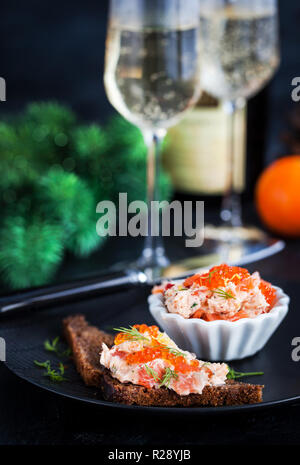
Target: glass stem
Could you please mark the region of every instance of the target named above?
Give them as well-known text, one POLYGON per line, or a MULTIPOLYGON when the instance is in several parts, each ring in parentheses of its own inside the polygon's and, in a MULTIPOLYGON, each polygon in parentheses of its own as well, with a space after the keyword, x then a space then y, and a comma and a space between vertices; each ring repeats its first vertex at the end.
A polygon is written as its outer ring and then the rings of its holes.
POLYGON ((221 208, 221 219, 224 226, 234 227, 238 227, 242 226, 241 207, 241 203, 240 194, 235 190, 234 181, 235 156, 236 140, 236 120, 238 109, 242 107, 245 103, 242 101, 230 101, 225 103, 225 110, 228 114, 229 126, 228 163, 226 185, 226 189, 223 198, 221 208))
POLYGON ((144 246, 140 262, 142 266, 157 267, 165 266, 169 263, 167 258, 166 258, 161 235, 160 218, 160 214, 157 207, 157 204, 153 204, 153 202, 161 200, 160 197, 159 186, 161 145, 166 133, 166 129, 159 129, 155 131, 145 130, 143 132, 145 143, 148 149, 147 162, 147 197, 148 219, 148 233, 145 239, 144 246))

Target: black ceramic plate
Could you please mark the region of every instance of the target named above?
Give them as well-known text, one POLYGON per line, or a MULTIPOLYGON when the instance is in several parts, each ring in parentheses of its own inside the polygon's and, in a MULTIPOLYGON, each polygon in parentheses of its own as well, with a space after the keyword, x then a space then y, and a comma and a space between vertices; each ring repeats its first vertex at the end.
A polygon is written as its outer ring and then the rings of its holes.
MULTIPOLYGON (((238 371, 265 371, 263 376, 247 378, 245 380, 254 383, 260 383, 265 385, 263 402, 259 404, 232 407, 202 408, 174 408, 127 406, 103 401, 97 389, 86 387, 77 373, 71 360, 64 360, 67 367, 65 375, 68 380, 61 383, 55 383, 43 376, 43 371, 34 365, 34 360, 41 361, 50 360, 53 366, 57 366, 58 360, 57 356, 43 350, 43 342, 47 339, 52 339, 61 333, 61 324, 62 318, 69 314, 84 313, 91 323, 105 330, 109 330, 113 327, 123 326, 136 323, 154 323, 147 309, 146 299, 149 292, 148 288, 133 288, 111 295, 102 296, 96 299, 69 304, 61 307, 38 310, 4 318, 0 322, 0 336, 5 337, 7 349, 7 359, 6 363, 9 369, 22 378, 42 388, 64 396, 105 407, 125 409, 134 409, 135 411, 183 414, 198 414, 216 413, 265 407, 292 401, 300 398, 300 365, 292 361, 291 354, 292 349, 291 342, 299 327, 299 320, 297 308, 293 308, 293 298, 288 315, 280 327, 264 349, 259 354, 245 360, 230 363, 238 371)), ((284 289, 289 295, 293 291, 285 284, 284 289)))

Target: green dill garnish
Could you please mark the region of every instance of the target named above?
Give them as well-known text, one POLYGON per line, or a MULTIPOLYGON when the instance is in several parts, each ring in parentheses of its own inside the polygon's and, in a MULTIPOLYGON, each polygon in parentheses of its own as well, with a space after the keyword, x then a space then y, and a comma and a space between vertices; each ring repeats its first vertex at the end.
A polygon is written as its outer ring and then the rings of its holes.
POLYGON ((236 273, 229 279, 233 280, 234 277, 235 279, 235 277, 239 279, 240 280, 243 278, 237 273, 236 273))
POLYGON ((163 349, 167 349, 172 355, 186 357, 186 354, 175 348, 170 347, 166 346, 164 346, 163 349))
POLYGON ((184 291, 189 289, 187 288, 184 287, 176 289, 179 291, 184 291))
POLYGON ((197 306, 197 303, 196 302, 192 304, 190 308, 195 308, 193 307, 197 306))
POLYGON ((130 338, 128 339, 139 341, 139 340, 144 341, 150 342, 148 338, 142 335, 137 329, 130 326, 130 328, 123 328, 125 327, 118 328, 114 328, 113 327, 114 331, 121 332, 125 334, 130 338))
POLYGON ((47 339, 46 341, 45 339, 44 346, 45 350, 52 352, 53 352, 57 353, 58 349, 58 346, 59 338, 58 336, 51 341, 53 342, 51 342, 47 339))
POLYGON ((229 371, 227 375, 227 379, 236 379, 248 376, 255 376, 262 375, 265 373, 263 372, 238 372, 233 369, 229 367, 229 371))
POLYGON ((37 366, 46 370, 43 374, 44 376, 49 377, 51 381, 57 382, 61 382, 67 380, 63 376, 65 369, 64 365, 60 362, 59 365, 59 372, 54 369, 51 368, 51 364, 49 360, 48 360, 44 362, 39 362, 35 360, 34 363, 37 366))
POLYGON ((157 382, 161 381, 159 380, 159 376, 158 374, 154 369, 150 367, 146 364, 145 363, 144 367, 148 375, 154 378, 155 381, 157 382))
POLYGON ((66 378, 65 378, 55 370, 53 369, 48 369, 48 371, 44 373, 44 376, 49 377, 51 381, 58 382, 66 381, 66 378))
POLYGON ((57 356, 68 357, 71 355, 71 349, 69 348, 65 349, 67 350, 62 351, 59 346, 59 336, 57 336, 51 341, 48 340, 48 339, 44 341, 44 349, 47 351, 55 353, 57 356))
POLYGON ((212 276, 217 270, 214 270, 209 272, 209 276, 208 281, 209 279, 209 284, 211 284, 211 280, 212 276))
POLYGON ((186 354, 183 352, 175 348, 167 346, 162 344, 163 345, 153 346, 151 347, 154 349, 158 349, 165 350, 169 351, 172 355, 186 357, 186 354))
MULTIPOLYGON (((125 327, 117 328, 113 328, 115 331, 124 333, 125 334, 129 337, 129 339, 136 341, 143 341, 149 343, 151 342, 150 339, 142 335, 137 329, 130 326, 130 328, 123 328, 125 327)), ((171 353, 176 356, 181 356, 185 357, 187 355, 175 348, 169 347, 164 345, 160 346, 159 345, 157 346, 152 346, 152 348, 163 349, 167 350, 171 353)))
POLYGON ((59 368, 61 375, 64 375, 65 371, 65 367, 62 362, 59 362, 59 368))
POLYGON ((65 357, 70 357, 72 354, 72 352, 70 348, 68 348, 60 354, 65 357))
POLYGON ((231 294, 230 293, 225 291, 225 290, 218 288, 215 289, 211 291, 214 293, 215 293, 220 296, 225 298, 226 299, 232 298, 235 299, 235 297, 231 294))
POLYGON ((168 388, 172 378, 177 379, 178 379, 178 374, 173 370, 168 367, 167 367, 163 376, 161 380, 160 379, 160 383, 159 387, 160 387, 164 386, 168 388))
POLYGON ((159 383, 159 387, 166 386, 164 387, 169 387, 170 381, 171 383, 172 378, 176 379, 178 378, 178 374, 173 370, 168 367, 166 369, 164 374, 160 380, 159 375, 153 368, 152 368, 145 364, 144 367, 148 375, 152 377, 155 381, 155 382, 159 383))
POLYGON ((43 368, 48 369, 49 366, 50 368, 50 361, 48 360, 44 362, 39 362, 35 360, 34 359, 34 364, 38 366, 39 367, 43 368))

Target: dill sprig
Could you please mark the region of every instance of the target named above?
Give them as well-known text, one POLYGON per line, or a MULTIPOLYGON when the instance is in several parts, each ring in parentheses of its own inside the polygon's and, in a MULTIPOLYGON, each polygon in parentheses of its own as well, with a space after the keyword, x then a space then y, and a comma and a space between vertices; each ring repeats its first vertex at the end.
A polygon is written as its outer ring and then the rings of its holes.
POLYGON ((66 381, 66 378, 64 377, 55 370, 53 369, 49 369, 48 371, 44 373, 44 376, 49 377, 51 381, 58 382, 66 381))
POLYGON ((66 380, 63 375, 64 375, 65 369, 64 365, 60 362, 59 365, 59 371, 56 370, 51 368, 51 364, 49 360, 48 360, 44 362, 39 362, 35 360, 34 363, 37 366, 46 370, 43 374, 44 376, 49 377, 51 381, 57 382, 61 382, 66 380))
POLYGON ((164 386, 168 388, 172 379, 178 379, 178 375, 175 371, 168 367, 167 367, 163 376, 160 381, 160 383, 159 387, 160 387, 164 386))
POLYGON ((45 350, 52 352, 53 352, 57 353, 58 349, 59 336, 58 338, 58 336, 52 340, 52 342, 48 340, 48 339, 44 341, 44 346, 45 350))
MULTIPOLYGON (((121 332, 125 334, 132 340, 145 341, 145 342, 150 343, 150 339, 146 337, 137 330, 137 329, 131 326, 128 328, 122 327, 118 328, 114 328, 113 327, 114 331, 121 332)), ((185 357, 187 355, 178 349, 161 344, 161 345, 156 346, 152 346, 152 348, 162 349, 163 350, 167 350, 172 354, 176 356, 181 356, 185 357)))
POLYGON ((155 382, 159 383, 159 387, 160 387, 164 386, 168 388, 172 379, 176 379, 178 378, 178 374, 173 370, 171 368, 167 367, 161 379, 159 378, 159 374, 152 368, 145 364, 144 367, 148 375, 152 377, 155 381, 155 382))
MULTIPOLYGON (((141 334, 137 329, 130 326, 130 328, 126 328, 122 327, 118 328, 113 328, 116 332, 121 332, 127 335, 129 339, 137 341, 143 341, 149 343, 151 342, 150 339, 141 334)), ((175 348, 170 347, 162 344, 163 345, 153 346, 152 348, 162 349, 163 350, 167 350, 172 354, 176 356, 181 356, 185 358, 186 354, 175 348)))
POLYGON ((229 371, 227 374, 227 379, 236 379, 248 376, 255 376, 262 375, 265 373, 263 372, 239 372, 229 367, 229 371))
POLYGON ((34 364, 39 367, 47 369, 50 367, 50 361, 48 360, 44 362, 39 362, 35 360, 34 359, 34 364))
POLYGON ((59 368, 61 375, 64 375, 65 371, 65 367, 62 362, 59 362, 59 368))
POLYGON ((141 334, 137 329, 130 326, 130 328, 126 328, 122 327, 118 328, 114 328, 113 327, 114 331, 121 332, 125 334, 129 337, 129 339, 138 341, 140 340, 149 342, 149 339, 141 334))
POLYGON ((71 354, 71 350, 70 348, 66 348, 68 349, 62 351, 60 348, 59 343, 60 340, 59 335, 52 340, 53 341, 48 340, 48 339, 44 341, 44 349, 47 351, 55 353, 58 357, 69 357, 71 354))
POLYGON ((183 352, 175 348, 170 347, 166 346, 163 346, 163 349, 167 349, 172 355, 186 357, 186 354, 183 352))
POLYGON ((149 376, 153 377, 156 382, 160 382, 158 373, 152 368, 150 367, 146 364, 145 363, 144 367, 146 371, 149 376))
POLYGON ((225 298, 226 299, 232 298, 235 299, 235 297, 233 295, 226 291, 222 289, 218 288, 215 289, 211 291, 214 293, 215 293, 220 296, 225 298))
POLYGON ((210 271, 209 274, 208 278, 209 282, 209 284, 211 284, 211 280, 212 276, 217 270, 212 270, 214 271, 210 271))

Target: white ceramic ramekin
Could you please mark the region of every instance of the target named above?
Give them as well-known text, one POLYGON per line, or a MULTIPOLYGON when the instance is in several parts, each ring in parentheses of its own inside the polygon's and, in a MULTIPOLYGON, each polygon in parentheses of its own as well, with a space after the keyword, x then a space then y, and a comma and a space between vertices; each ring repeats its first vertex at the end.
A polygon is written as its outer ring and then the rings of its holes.
POLYGON ((232 322, 224 320, 218 320, 209 322, 195 318, 185 319, 181 315, 170 313, 166 310, 163 300, 162 294, 156 294, 149 296, 148 300, 150 312, 156 321, 181 349, 195 353, 199 359, 214 361, 226 361, 240 359, 250 356, 261 350, 266 343, 285 317, 288 311, 289 297, 279 288, 274 286, 277 293, 277 299, 276 303, 269 313, 262 314, 254 318, 247 318, 232 322))

